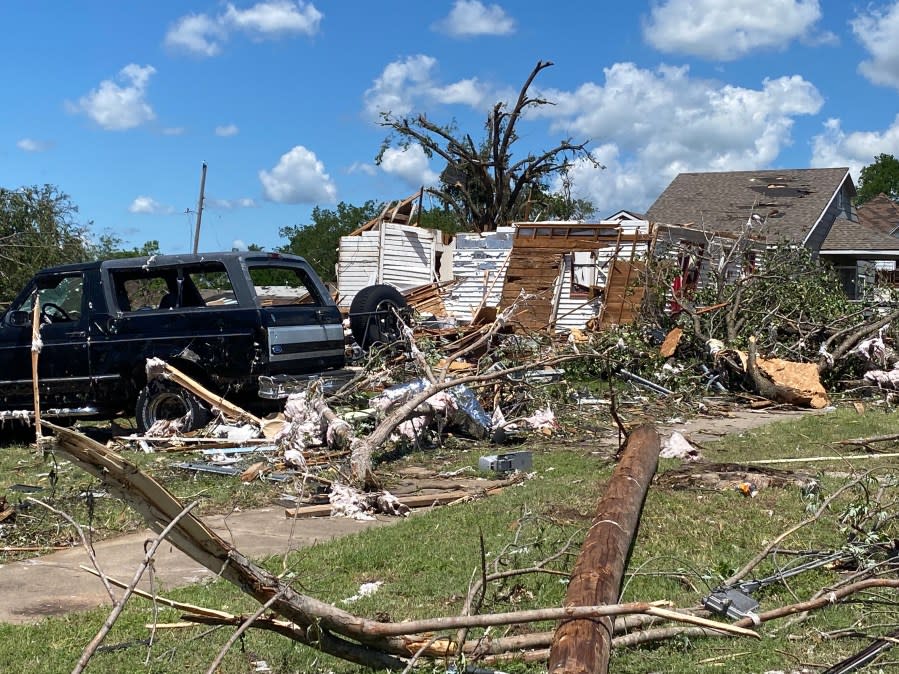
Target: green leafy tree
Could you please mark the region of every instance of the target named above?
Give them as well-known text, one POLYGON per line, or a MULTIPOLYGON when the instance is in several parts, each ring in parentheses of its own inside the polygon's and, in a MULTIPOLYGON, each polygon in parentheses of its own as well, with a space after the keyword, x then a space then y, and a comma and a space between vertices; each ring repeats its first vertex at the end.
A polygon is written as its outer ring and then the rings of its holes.
POLYGON ((899 201, 899 161, 891 154, 880 154, 873 163, 862 168, 859 176, 856 205, 860 205, 882 193, 895 201, 899 201))
POLYGON ((100 260, 111 259, 118 259, 134 257, 142 257, 162 254, 160 249, 158 240, 148 240, 142 246, 130 248, 122 248, 123 240, 115 234, 107 233, 103 233, 98 239, 90 248, 90 255, 92 259, 100 260))
POLYGON ((288 243, 280 251, 303 256, 313 267, 324 281, 336 281, 336 267, 340 237, 350 233, 370 220, 378 216, 383 206, 370 199, 361 206, 355 206, 341 201, 335 210, 325 209, 316 206, 311 213, 312 223, 284 227, 280 229, 280 236, 288 239, 288 243))
POLYGON ((428 157, 439 156, 446 162, 438 187, 425 189, 456 212, 458 219, 468 227, 480 231, 494 231, 496 227, 517 220, 526 220, 531 192, 545 193, 547 184, 555 177, 566 174, 574 159, 581 158, 597 167, 601 166, 587 150, 587 142, 575 143, 567 138, 551 149, 514 158, 513 151, 519 138, 517 125, 523 115, 551 102, 528 94, 535 77, 553 63, 539 61, 522 87, 514 104, 510 107, 502 101, 495 104, 487 118, 484 139, 476 143, 469 134, 463 134, 454 123, 444 126, 432 122, 423 114, 395 118, 389 111, 382 112, 382 125, 392 129, 375 160, 380 163, 386 151, 394 146, 405 149, 415 145, 419 145, 428 157))
POLYGON ((82 261, 90 258, 90 246, 87 234, 89 225, 81 225, 75 220, 78 210, 69 196, 50 184, 41 186, 28 186, 12 190, 0 187, 0 302, 6 303, 12 299, 38 269, 68 263, 82 261))

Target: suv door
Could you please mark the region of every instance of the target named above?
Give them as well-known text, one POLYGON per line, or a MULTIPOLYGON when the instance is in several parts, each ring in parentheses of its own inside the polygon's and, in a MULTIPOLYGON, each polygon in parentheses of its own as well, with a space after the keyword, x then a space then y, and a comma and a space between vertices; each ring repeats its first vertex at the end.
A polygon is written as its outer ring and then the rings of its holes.
POLYGON ((107 298, 114 310, 115 331, 104 340, 96 340, 91 346, 97 369, 107 372, 119 371, 123 378, 133 377, 135 368, 144 369, 146 358, 157 357, 170 362, 191 362, 205 374, 231 378, 249 378, 257 355, 256 332, 258 321, 255 307, 240 307, 226 267, 221 261, 209 260, 194 263, 136 266, 109 265, 107 298))
POLYGON ((32 320, 35 298, 39 305, 40 326, 39 335, 41 345, 38 361, 38 377, 42 408, 61 407, 81 407, 91 403, 91 387, 87 332, 88 318, 87 314, 88 298, 85 290, 84 273, 79 271, 38 276, 31 282, 4 316, 0 332, 0 387, 4 392, 4 406, 11 408, 33 409, 33 392, 31 359, 32 343, 32 320))
POLYGON ((268 374, 307 374, 343 367, 345 363, 345 342, 340 311, 317 277, 302 264, 296 262, 267 260, 258 263, 248 260, 248 271, 266 335, 268 374))

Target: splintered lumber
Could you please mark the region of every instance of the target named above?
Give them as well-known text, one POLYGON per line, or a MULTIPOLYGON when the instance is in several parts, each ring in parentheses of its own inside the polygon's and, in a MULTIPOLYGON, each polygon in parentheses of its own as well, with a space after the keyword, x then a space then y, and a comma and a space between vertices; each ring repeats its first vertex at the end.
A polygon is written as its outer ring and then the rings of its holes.
POLYGON ((39 296, 35 295, 33 299, 32 332, 31 360, 32 368, 34 415, 35 430, 38 446, 40 445, 42 435, 41 426, 39 382, 38 372, 39 354, 41 349, 40 332, 40 319, 41 305, 39 296))
POLYGON ((147 363, 148 378, 155 376, 162 376, 175 382, 195 395, 210 404, 214 409, 219 410, 228 416, 240 420, 246 420, 260 427, 263 427, 263 420, 204 387, 198 382, 171 365, 157 358, 150 358, 147 363))
MULTIPOLYGON (((618 463, 598 503, 594 519, 574 568, 565 599, 565 607, 611 604, 618 602, 622 582, 649 485, 657 469, 660 447, 660 437, 652 426, 641 426, 631 432, 618 463)), ((550 652, 548 670, 549 674, 607 674, 614 626, 610 617, 564 621, 556 630, 550 652)))

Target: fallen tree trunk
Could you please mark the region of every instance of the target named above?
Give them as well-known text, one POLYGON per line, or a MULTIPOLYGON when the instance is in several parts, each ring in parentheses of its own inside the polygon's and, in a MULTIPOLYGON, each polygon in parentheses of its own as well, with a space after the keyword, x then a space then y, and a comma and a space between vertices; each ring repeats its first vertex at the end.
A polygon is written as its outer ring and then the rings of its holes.
MULTIPOLYGON (((617 603, 624 574, 650 482, 656 471, 660 450, 660 437, 651 426, 641 426, 630 433, 620 460, 597 506, 596 514, 575 566, 565 599, 565 607, 617 603)), ((563 621, 557 629, 551 646, 548 670, 551 674, 581 674, 588 673, 607 674, 614 626, 610 618, 563 621)))

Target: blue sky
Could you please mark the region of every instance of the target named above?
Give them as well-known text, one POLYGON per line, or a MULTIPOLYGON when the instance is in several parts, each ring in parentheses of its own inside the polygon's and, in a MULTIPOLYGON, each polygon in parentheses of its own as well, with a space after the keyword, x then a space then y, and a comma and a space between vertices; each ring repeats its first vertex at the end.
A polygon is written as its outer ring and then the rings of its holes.
POLYGON ((0 72, 4 93, 0 116, 0 187, 52 183, 70 196, 95 234, 114 233, 130 246, 156 239, 167 254, 191 249, 202 161, 209 163, 200 249, 219 250, 255 243, 271 249, 283 244, 280 227, 309 223, 312 208, 403 198, 434 179, 443 166, 414 151, 389 153, 380 167, 373 163, 388 130, 378 125, 379 112, 424 113, 434 122, 455 124, 478 139, 489 109, 497 100, 512 100, 539 59, 555 63, 539 75, 531 92, 556 103, 521 121, 519 152, 548 149, 564 138, 586 141, 605 171, 580 163, 572 172, 575 194, 594 201, 601 215, 647 208, 678 172, 845 165, 857 171, 880 153, 899 154, 899 2, 855 2, 839 0, 661 0, 650 2, 538 2, 290 0, 178 1, 139 2, 36 0, 0 3, 0 72))

